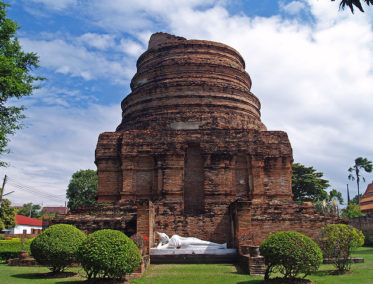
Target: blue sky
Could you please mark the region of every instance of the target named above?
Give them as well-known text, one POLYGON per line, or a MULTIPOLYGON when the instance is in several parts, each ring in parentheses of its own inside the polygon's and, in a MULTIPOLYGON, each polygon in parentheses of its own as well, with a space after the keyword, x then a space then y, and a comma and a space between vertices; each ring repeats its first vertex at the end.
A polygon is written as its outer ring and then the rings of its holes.
MULTIPOLYGON (((373 160, 373 27, 373 8, 367 8, 366 13, 338 11, 338 3, 324 0, 299 0, 295 1, 253 0, 242 1, 224 0, 105 0, 9 0, 9 16, 21 26, 17 36, 25 50, 36 52, 40 57, 40 68, 35 72, 47 78, 33 95, 14 102, 27 106, 25 128, 12 137, 9 146, 12 154, 1 157, 11 165, 0 169, 0 176, 8 175, 10 179, 5 192, 16 191, 7 197, 15 204, 30 202, 46 205, 63 205, 65 192, 72 174, 79 169, 95 169, 94 154, 99 132, 114 131, 121 118, 120 102, 130 92, 129 83, 136 70, 136 60, 146 49, 150 34, 161 31, 193 39, 202 39, 222 42, 236 48, 246 60, 246 69, 253 81, 252 91, 262 102, 262 120, 269 130, 283 130, 288 133, 294 152, 294 160, 323 172, 331 185, 345 194, 347 181, 347 170, 357 156, 362 156, 373 160)), ((352 195, 356 194, 356 184, 349 182, 352 195)), ((372 182, 373 174, 366 174, 367 181, 372 182)))

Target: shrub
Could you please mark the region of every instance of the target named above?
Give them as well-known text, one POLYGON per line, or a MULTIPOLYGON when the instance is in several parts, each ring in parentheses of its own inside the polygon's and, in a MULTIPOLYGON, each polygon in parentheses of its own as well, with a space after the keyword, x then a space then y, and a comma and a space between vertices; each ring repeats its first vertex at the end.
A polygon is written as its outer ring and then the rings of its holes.
POLYGON ((31 253, 38 263, 49 267, 52 272, 59 272, 64 270, 69 265, 74 262, 77 251, 82 242, 86 238, 85 234, 75 227, 71 225, 63 224, 57 224, 59 225, 54 225, 48 228, 37 236, 31 244, 31 253))
POLYGON ((297 232, 286 231, 284 232, 278 232, 269 236, 260 246, 260 253, 264 256, 267 267, 265 275, 265 279, 269 279, 270 274, 273 272, 280 272, 284 278, 290 278, 294 279, 299 273, 304 273, 304 277, 317 270, 322 262, 322 252, 315 242, 312 241, 309 237, 297 232))
MULTIPOLYGON (((14 239, 4 240, 0 240, 0 258, 2 262, 6 261, 11 258, 16 258, 17 256, 17 252, 21 250, 22 250, 22 245, 20 237, 16 239, 12 238, 14 239)), ((24 242, 24 250, 30 250, 30 245, 33 240, 34 239, 26 239, 24 242)))
POLYGON ((139 249, 133 241, 120 231, 110 230, 100 230, 88 235, 87 239, 84 241, 79 250, 78 258, 83 268, 87 274, 88 279, 105 278, 120 279, 127 273, 132 273, 141 262, 141 257, 139 249))
POLYGON ((351 258, 350 256, 353 248, 361 247, 364 243, 364 236, 362 232, 353 227, 349 225, 341 224, 332 224, 325 227, 321 230, 318 242, 320 247, 323 251, 324 257, 331 259, 338 271, 342 273, 342 272, 350 270, 351 262, 351 258))

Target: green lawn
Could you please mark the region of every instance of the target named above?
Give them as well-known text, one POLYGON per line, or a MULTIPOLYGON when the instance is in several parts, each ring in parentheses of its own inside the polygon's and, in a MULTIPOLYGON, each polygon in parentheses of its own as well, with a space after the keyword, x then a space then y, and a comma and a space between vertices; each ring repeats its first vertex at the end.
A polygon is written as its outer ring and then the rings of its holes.
POLYGON ((35 283, 41 283, 45 284, 56 283, 81 283, 85 278, 81 277, 75 273, 80 273, 83 275, 84 271, 80 268, 70 268, 65 271, 70 272, 76 275, 68 275, 71 277, 65 277, 61 276, 57 277, 51 277, 49 274, 50 270, 45 267, 29 267, 9 266, 5 264, 0 264, 0 284, 35 283))
MULTIPOLYGON (((131 280, 131 283, 146 283, 155 284, 160 283, 164 284, 171 283, 173 284, 196 283, 206 284, 211 283, 233 283, 237 284, 254 283, 260 283, 264 277, 252 277, 248 275, 238 273, 235 266, 226 264, 206 264, 200 265, 186 264, 184 265, 151 265, 150 267, 142 278, 131 280)), ((352 269, 353 273, 344 275, 328 275, 328 273, 333 270, 333 265, 322 265, 319 271, 307 278, 317 283, 336 283, 340 284, 347 283, 353 283, 364 284, 373 283, 373 248, 361 247, 352 255, 365 258, 365 263, 352 265, 352 269)), ((49 270, 42 267, 13 267, 2 264, 0 266, 0 284, 25 283, 81 283, 85 280, 77 274, 73 277, 61 278, 52 278, 45 275, 49 270)), ((72 268, 67 271, 84 274, 81 268, 72 268)))
MULTIPOLYGON (((240 274, 233 265, 216 265, 212 264, 198 265, 186 264, 188 265, 151 265, 143 277, 132 281, 134 283, 147 283, 156 284, 160 283, 164 284, 171 283, 179 284, 200 283, 206 284, 211 283, 233 283, 237 284, 252 283, 260 283, 264 277, 252 277, 245 274, 240 274)), ((322 265, 317 273, 306 277, 317 283, 336 283, 340 284, 345 283, 373 284, 373 247, 361 247, 352 255, 356 257, 364 257, 365 263, 352 265, 353 274, 339 275, 328 275, 329 272, 334 270, 333 265, 322 265)))

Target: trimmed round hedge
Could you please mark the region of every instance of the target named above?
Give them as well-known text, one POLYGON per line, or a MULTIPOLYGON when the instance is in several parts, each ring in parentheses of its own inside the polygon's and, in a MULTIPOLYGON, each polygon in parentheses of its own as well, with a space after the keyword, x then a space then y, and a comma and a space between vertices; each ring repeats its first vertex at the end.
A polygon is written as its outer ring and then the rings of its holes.
POLYGON ((133 272, 141 262, 141 255, 139 250, 135 243, 128 237, 120 231, 105 229, 90 234, 80 247, 78 255, 78 259, 87 274, 88 279, 104 278, 121 279, 125 274, 133 272))
POLYGON ((32 255, 38 263, 49 267, 54 272, 59 272, 64 270, 69 265, 75 261, 77 251, 85 238, 86 238, 85 234, 74 226, 65 224, 57 224, 48 228, 38 235, 32 242, 30 247, 32 255))
POLYGON ((323 259, 322 252, 315 242, 308 237, 298 232, 286 231, 284 232, 278 232, 269 236, 260 246, 260 252, 262 256, 264 256, 267 267, 265 279, 269 279, 270 274, 273 272, 280 272, 284 278, 296 278, 299 273, 304 273, 304 277, 317 270, 321 264, 323 259))

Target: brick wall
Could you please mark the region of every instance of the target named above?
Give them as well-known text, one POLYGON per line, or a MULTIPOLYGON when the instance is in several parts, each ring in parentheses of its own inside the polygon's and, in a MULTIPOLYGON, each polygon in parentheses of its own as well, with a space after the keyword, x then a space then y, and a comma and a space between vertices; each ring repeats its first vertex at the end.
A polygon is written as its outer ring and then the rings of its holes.
POLYGON ((373 245, 373 212, 367 212, 365 216, 352 218, 350 219, 349 224, 362 231, 366 238, 365 243, 369 245, 373 245))
POLYGON ((232 234, 234 239, 235 246, 239 248, 242 245, 259 245, 272 233, 283 231, 296 231, 306 235, 316 241, 320 230, 320 229, 328 224, 337 223, 341 220, 334 216, 327 216, 318 214, 312 204, 308 203, 296 204, 291 201, 253 201, 237 201, 231 205, 231 210, 233 225, 233 230, 232 234), (239 231, 245 231, 250 233, 250 239, 239 239, 239 231))

